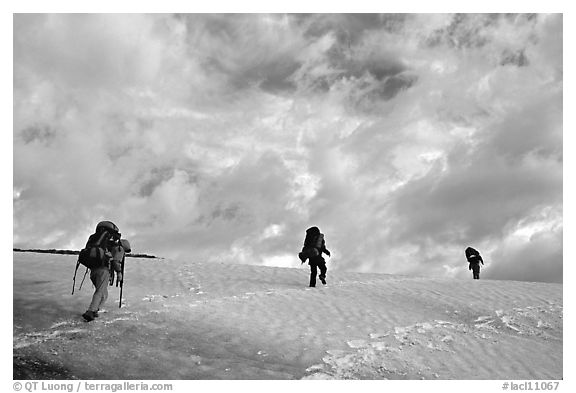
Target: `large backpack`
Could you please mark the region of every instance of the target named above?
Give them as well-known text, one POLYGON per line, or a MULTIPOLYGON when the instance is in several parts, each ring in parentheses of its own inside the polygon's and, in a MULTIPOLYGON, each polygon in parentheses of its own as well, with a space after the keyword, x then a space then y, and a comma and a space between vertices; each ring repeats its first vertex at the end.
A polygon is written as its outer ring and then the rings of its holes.
POLYGON ((80 290, 89 268, 90 269, 101 267, 108 267, 110 262, 111 254, 109 251, 115 242, 120 240, 121 235, 116 225, 109 221, 102 221, 97 224, 95 233, 90 236, 86 244, 85 248, 80 251, 76 265, 73 278, 72 295, 74 294, 76 276, 80 263, 87 268, 84 274, 84 276, 80 285, 80 290))
POLYGON ((310 246, 318 250, 319 251, 322 249, 324 241, 324 236, 322 233, 318 233, 311 243, 310 246))
POLYGON ((468 262, 476 263, 479 262, 480 258, 479 252, 473 248, 472 247, 468 247, 465 251, 466 258, 468 262))
POLYGON ((321 233, 319 233, 312 237, 306 241, 302 250, 302 256, 309 258, 320 256, 323 245, 324 241, 324 235, 321 233))
POLYGON ((114 235, 109 229, 99 229, 98 231, 90 236, 84 249, 81 250, 79 254, 78 262, 90 269, 101 267, 108 266, 111 255, 109 251, 114 235))

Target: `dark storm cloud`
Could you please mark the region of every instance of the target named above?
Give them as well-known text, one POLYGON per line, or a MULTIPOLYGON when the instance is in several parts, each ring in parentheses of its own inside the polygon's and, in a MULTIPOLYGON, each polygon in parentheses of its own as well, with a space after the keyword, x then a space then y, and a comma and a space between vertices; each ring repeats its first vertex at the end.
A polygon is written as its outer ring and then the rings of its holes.
POLYGON ((301 66, 295 55, 304 47, 305 43, 298 35, 302 34, 288 22, 288 16, 280 15, 259 15, 241 14, 239 15, 178 15, 178 19, 184 21, 187 29, 187 41, 190 45, 190 53, 208 73, 219 75, 231 89, 246 89, 258 87, 268 92, 275 93, 295 89, 291 78, 292 74, 301 66))
POLYGON ((507 65, 514 65, 519 67, 523 67, 529 65, 529 60, 525 53, 525 51, 521 49, 514 51, 509 50, 505 50, 502 55, 502 59, 500 64, 504 66, 507 65))
POLYGON ((45 125, 35 125, 24 128, 20 134, 21 138, 26 144, 34 142, 37 142, 45 144, 51 143, 54 139, 56 135, 56 131, 49 126, 45 125))
POLYGON ((368 14, 359 13, 355 14, 319 14, 297 15, 295 17, 298 23, 305 27, 305 36, 317 38, 325 35, 333 31, 341 45, 350 46, 358 44, 366 32, 377 30, 396 33, 401 31, 405 24, 406 19, 410 18, 410 14, 368 14))
POLYGON ((528 24, 535 26, 538 18, 537 14, 502 14, 493 13, 489 14, 456 14, 451 17, 450 23, 435 30, 426 39, 426 43, 431 46, 444 45, 458 49, 480 48, 493 42, 492 34, 493 28, 502 25, 524 25, 528 24))
POLYGON ((171 179, 174 174, 174 168, 170 167, 166 167, 162 168, 153 168, 145 173, 143 177, 140 181, 139 195, 143 197, 149 197, 157 187, 165 181, 171 179))
POLYGON ((302 80, 298 77, 308 60, 301 52, 310 49, 311 44, 326 37, 334 37, 336 41, 318 54, 325 59, 323 64, 333 71, 307 80, 308 85, 326 91, 339 81, 350 79, 363 79, 365 84, 371 84, 367 99, 390 99, 400 91, 409 87, 417 80, 417 76, 404 74, 408 67, 392 54, 384 55, 370 51, 364 52, 361 39, 365 33, 384 29, 388 31, 399 30, 395 26, 401 26, 404 16, 362 15, 346 15, 299 16, 293 15, 243 15, 177 16, 184 21, 187 28, 187 41, 191 46, 190 52, 208 73, 221 77, 232 90, 259 88, 266 92, 277 94, 295 92, 302 80))

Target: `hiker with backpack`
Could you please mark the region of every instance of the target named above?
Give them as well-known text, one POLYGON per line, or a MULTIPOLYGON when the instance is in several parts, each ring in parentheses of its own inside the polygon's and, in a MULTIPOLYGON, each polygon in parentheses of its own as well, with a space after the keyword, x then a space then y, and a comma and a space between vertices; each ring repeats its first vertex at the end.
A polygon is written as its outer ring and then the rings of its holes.
POLYGON ((103 221, 97 224, 95 233, 90 236, 88 240, 85 248, 81 250, 76 267, 76 272, 80 263, 90 270, 90 279, 94 286, 95 290, 90 304, 87 310, 82 316, 88 323, 98 317, 98 313, 102 305, 106 302, 108 295, 108 291, 107 287, 110 281, 112 271, 119 273, 118 278, 121 282, 123 280, 121 263, 123 256, 118 248, 121 236, 116 225, 109 221, 103 221))
POLYGON ((484 264, 483 260, 478 251, 471 247, 467 247, 465 251, 466 258, 469 263, 469 270, 472 270, 473 274, 473 279, 479 279, 480 263, 484 264))
POLYGON ((326 262, 321 254, 324 253, 331 257, 330 251, 326 248, 324 236, 320 231, 318 227, 312 227, 306 230, 306 235, 302 251, 298 255, 303 264, 307 259, 311 270, 310 275, 310 287, 315 287, 316 283, 317 269, 320 268, 320 273, 319 278, 323 285, 326 285, 326 275, 327 271, 326 262))
POLYGON ((129 242, 125 239, 120 239, 119 243, 113 247, 112 252, 111 266, 110 273, 110 285, 114 285, 114 272, 116 272, 116 287, 120 286, 119 307, 120 309, 122 304, 123 281, 124 277, 125 254, 131 252, 131 247, 129 242))

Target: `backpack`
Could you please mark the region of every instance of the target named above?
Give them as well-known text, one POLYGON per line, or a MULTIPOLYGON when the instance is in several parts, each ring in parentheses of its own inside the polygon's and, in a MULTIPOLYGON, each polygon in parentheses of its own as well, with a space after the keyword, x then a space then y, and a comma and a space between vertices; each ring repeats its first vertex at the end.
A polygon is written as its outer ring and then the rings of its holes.
POLYGON ((477 263, 481 260, 480 255, 478 251, 471 247, 468 247, 465 251, 466 258, 468 262, 473 263, 477 263))
POLYGON ((82 265, 90 269, 107 266, 110 259, 110 254, 109 249, 111 245, 111 239, 113 238, 113 234, 107 229, 98 231, 90 236, 88 240, 85 248, 80 251, 78 261, 82 265))
POLYGON ((90 236, 84 249, 80 250, 73 277, 72 295, 74 294, 75 288, 75 282, 78 269, 81 263, 86 269, 80 288, 81 288, 88 270, 100 267, 109 267, 111 256, 110 250, 114 243, 120 241, 121 235, 116 225, 110 221, 102 221, 97 224, 95 233, 90 236))
POLYGON ((120 242, 120 244, 126 253, 131 253, 131 247, 129 241, 125 239, 121 239, 120 242))
POLYGON ((324 236, 322 233, 318 233, 318 234, 307 242, 306 241, 301 253, 303 257, 310 258, 320 256, 324 241, 324 236))

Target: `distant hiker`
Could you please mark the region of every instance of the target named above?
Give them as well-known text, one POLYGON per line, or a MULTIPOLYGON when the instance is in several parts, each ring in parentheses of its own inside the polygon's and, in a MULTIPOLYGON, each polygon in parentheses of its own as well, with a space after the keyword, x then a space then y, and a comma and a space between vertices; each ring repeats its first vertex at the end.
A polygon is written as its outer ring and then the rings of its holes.
POLYGON ((320 270, 319 280, 326 286, 326 275, 327 271, 326 262, 321 254, 324 253, 330 256, 330 252, 325 245, 324 235, 320 231, 318 227, 312 227, 306 230, 306 235, 303 248, 299 255, 298 255, 303 264, 307 260, 311 270, 310 277, 310 287, 315 287, 316 283, 317 268, 321 269, 320 270))
POLYGON ((97 224, 95 233, 90 236, 88 240, 85 248, 80 251, 78 262, 76 266, 76 271, 80 263, 85 266, 90 270, 90 279, 94 286, 95 290, 90 304, 87 311, 82 315, 85 320, 89 322, 98 317, 98 312, 107 299, 108 295, 108 291, 107 287, 110 281, 110 272, 112 270, 121 274, 117 277, 122 281, 121 272, 121 262, 123 258, 123 253, 118 248, 121 236, 116 225, 109 221, 103 221, 97 224))
POLYGON ((129 242, 125 239, 120 239, 119 243, 113 247, 112 251, 112 255, 110 273, 110 285, 114 285, 114 272, 116 272, 116 287, 120 286, 119 308, 121 308, 122 302, 123 282, 124 276, 125 254, 131 252, 131 247, 129 242))
POLYGON ((465 251, 466 258, 469 263, 469 270, 472 270, 474 279, 479 279, 480 265, 481 262, 483 266, 484 265, 483 260, 478 251, 471 247, 468 247, 465 251))

